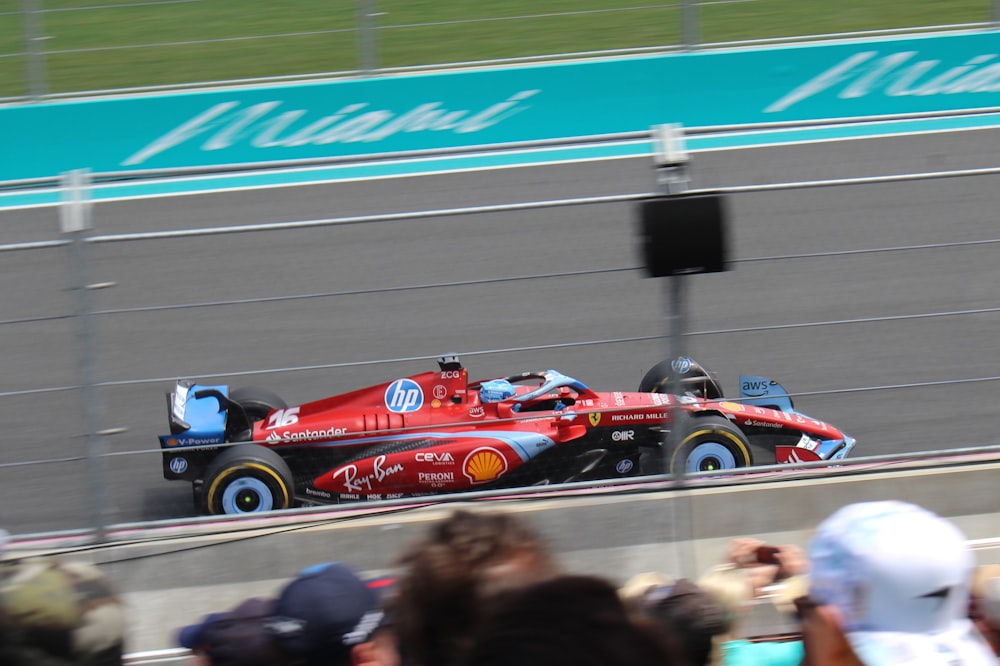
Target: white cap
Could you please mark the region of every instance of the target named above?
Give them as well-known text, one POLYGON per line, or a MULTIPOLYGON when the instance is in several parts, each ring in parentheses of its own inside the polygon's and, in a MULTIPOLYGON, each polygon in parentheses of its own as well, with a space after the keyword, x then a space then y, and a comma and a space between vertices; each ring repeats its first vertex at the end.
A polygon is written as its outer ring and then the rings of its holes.
POLYGON ((964 535, 954 524, 916 505, 897 501, 855 503, 842 508, 820 524, 808 550, 811 563, 810 595, 816 603, 836 605, 844 618, 844 628, 857 656, 867 666, 960 664, 964 666, 996 664, 996 657, 967 618, 971 580, 975 564, 964 535))

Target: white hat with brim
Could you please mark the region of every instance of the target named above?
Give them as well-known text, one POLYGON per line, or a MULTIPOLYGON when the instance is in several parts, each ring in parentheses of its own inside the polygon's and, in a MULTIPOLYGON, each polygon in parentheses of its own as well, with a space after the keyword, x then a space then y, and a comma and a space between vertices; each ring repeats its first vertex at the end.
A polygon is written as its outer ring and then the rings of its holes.
POLYGON ((848 639, 855 653, 862 663, 868 666, 943 666, 955 664, 966 666, 996 666, 997 658, 985 640, 968 620, 956 620, 953 629, 933 634, 918 634, 906 632, 875 632, 857 631, 848 633, 848 639))
POLYGON ((963 533, 954 524, 919 506, 897 501, 851 503, 820 523, 808 549, 811 564, 809 596, 817 603, 837 606, 843 621, 843 628, 856 654, 866 666, 944 666, 952 664, 996 666, 997 659, 967 617, 972 575, 975 563, 963 533))

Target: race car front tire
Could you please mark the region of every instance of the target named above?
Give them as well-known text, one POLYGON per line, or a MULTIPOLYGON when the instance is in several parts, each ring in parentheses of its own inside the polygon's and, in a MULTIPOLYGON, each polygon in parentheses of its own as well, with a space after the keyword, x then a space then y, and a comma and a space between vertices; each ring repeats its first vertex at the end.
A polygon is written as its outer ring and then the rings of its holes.
POLYGON ((290 508, 293 501, 293 478, 288 464, 276 453, 268 448, 252 444, 244 444, 228 448, 212 461, 207 468, 201 491, 201 511, 208 514, 249 514, 290 508))
POLYGON ((639 384, 638 391, 644 393, 668 393, 672 391, 677 391, 682 394, 690 392, 696 396, 712 400, 723 398, 723 393, 721 387, 712 375, 701 365, 689 358, 662 361, 650 369, 643 377, 639 384), (685 365, 676 367, 674 366, 679 360, 683 360, 685 365))
POLYGON ((670 473, 676 475, 682 472, 689 474, 708 471, 730 470, 749 466, 753 464, 749 441, 739 428, 722 416, 711 415, 699 417, 686 418, 680 431, 680 443, 673 447, 670 458, 670 473))

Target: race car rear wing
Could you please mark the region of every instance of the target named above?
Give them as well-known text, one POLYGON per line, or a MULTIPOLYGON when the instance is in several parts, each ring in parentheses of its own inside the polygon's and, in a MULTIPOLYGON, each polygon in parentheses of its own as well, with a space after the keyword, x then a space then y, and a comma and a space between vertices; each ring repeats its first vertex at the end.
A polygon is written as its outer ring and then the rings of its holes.
POLYGON ((228 397, 228 385, 202 386, 186 380, 177 381, 175 390, 167 395, 170 436, 160 436, 161 443, 170 446, 211 444, 249 439, 252 431, 252 424, 243 407, 228 397))

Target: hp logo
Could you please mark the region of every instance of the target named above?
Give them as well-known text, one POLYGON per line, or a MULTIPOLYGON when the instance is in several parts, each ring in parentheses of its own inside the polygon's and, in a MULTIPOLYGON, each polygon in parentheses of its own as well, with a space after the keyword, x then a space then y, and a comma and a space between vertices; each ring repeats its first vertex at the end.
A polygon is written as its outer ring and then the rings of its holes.
POLYGON ((169 464, 170 469, 173 473, 177 474, 181 474, 185 472, 188 466, 186 459, 182 457, 176 457, 171 460, 169 464))
POLYGON ((421 387, 411 379, 398 379, 390 384, 385 393, 384 400, 385 404, 390 411, 396 413, 405 413, 417 411, 422 407, 424 397, 421 387))
POLYGON ((681 374, 686 373, 691 369, 691 360, 686 357, 679 357, 671 362, 671 366, 674 371, 681 374))
POLYGON ((629 459, 623 459, 617 463, 616 467, 616 471, 620 474, 625 474, 629 472, 633 469, 633 462, 629 459))

